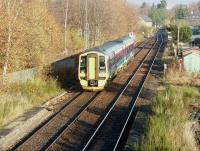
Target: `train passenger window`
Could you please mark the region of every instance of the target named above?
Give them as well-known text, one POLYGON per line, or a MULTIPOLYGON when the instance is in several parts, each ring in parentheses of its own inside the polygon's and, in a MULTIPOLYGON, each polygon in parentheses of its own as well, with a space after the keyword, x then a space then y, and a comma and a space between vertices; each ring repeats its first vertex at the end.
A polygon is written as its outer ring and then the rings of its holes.
POLYGON ((81 59, 80 68, 81 72, 86 72, 87 58, 86 56, 82 56, 81 59))
POLYGON ((104 56, 100 56, 99 59, 99 70, 101 71, 105 71, 106 67, 105 62, 105 57, 104 56))

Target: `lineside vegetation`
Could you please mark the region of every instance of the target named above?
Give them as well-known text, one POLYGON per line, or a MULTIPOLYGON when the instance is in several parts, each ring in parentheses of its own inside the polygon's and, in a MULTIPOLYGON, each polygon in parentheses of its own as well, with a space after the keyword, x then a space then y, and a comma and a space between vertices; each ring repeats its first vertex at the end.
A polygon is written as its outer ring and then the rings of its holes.
POLYGON ((5 80, 4 77, 10 72, 18 71, 23 69, 30 68, 47 64, 54 59, 55 56, 59 53, 62 48, 62 34, 60 28, 56 22, 53 16, 50 15, 48 11, 44 6, 41 1, 36 0, 32 1, 26 0, 27 1, 19 0, 0 0, 0 69, 0 127, 4 127, 6 125, 15 118, 25 112, 29 109, 33 107, 40 106, 43 102, 52 97, 56 95, 62 91, 58 84, 56 80, 46 76, 45 72, 41 71, 35 78, 25 83, 15 83, 5 80))
POLYGON ((165 79, 162 81, 165 89, 158 90, 151 107, 152 113, 149 118, 147 128, 146 137, 140 145, 136 146, 139 150, 144 151, 142 150, 149 151, 161 150, 170 151, 197 151, 198 149, 194 134, 193 123, 190 118, 192 112, 194 112, 191 106, 199 104, 200 100, 200 87, 199 74, 185 73, 184 71, 180 72, 178 68, 176 63, 171 61, 168 69, 166 73, 165 79))
POLYGON ((51 1, 47 0, 0 0, 0 74, 6 74, 14 71, 43 65, 49 63, 55 59, 60 59, 57 57, 63 57, 63 53, 68 55, 85 50, 85 37, 88 36, 89 43, 88 47, 92 47, 105 41, 117 38, 131 31, 142 33, 136 29, 140 29, 139 18, 137 8, 129 5, 122 0, 88 0, 88 8, 85 4, 85 1, 79 0, 55 0, 51 1), (88 29, 86 31, 86 18, 87 18, 88 29), (86 9, 88 15, 86 16, 86 9))
POLYGON ((147 130, 147 137, 139 148, 139 150, 152 151, 156 150, 175 151, 181 150, 182 151, 197 151, 196 141, 194 137, 194 133, 192 130, 192 123, 189 119, 190 114, 189 109, 189 105, 195 103, 199 101, 200 93, 200 89, 195 87, 181 86, 167 86, 166 90, 159 91, 156 96, 154 102, 152 106, 153 115, 149 117, 149 122, 147 130))
POLYGON ((56 80, 49 77, 47 77, 43 75, 38 75, 38 76, 31 80, 26 82, 27 83, 8 83, 5 85, 0 87, 0 128, 2 128, 8 124, 11 121, 29 109, 34 107, 38 107, 47 100, 57 95, 63 91, 58 84, 56 80))
MULTIPOLYGON (((45 75, 49 71, 42 72, 33 79, 24 83, 11 83, 4 80, 4 77, 9 73, 30 68, 47 65, 53 61, 81 51, 85 49, 85 37, 88 33, 89 41, 89 47, 91 47, 112 39, 119 37, 131 31, 137 31, 140 27, 137 20, 139 19, 137 9, 133 6, 129 5, 122 0, 88 0, 88 8, 86 8, 85 1, 81 0, 8 0, 0 0, 0 88, 0 127, 4 126, 18 116, 32 107, 39 106, 46 100, 53 96, 54 96, 63 91, 60 87, 56 80, 45 75), (86 9, 88 14, 87 19, 89 27, 86 32, 86 9)), ((138 34, 142 32, 138 30, 138 34)))
POLYGON ((23 1, 23 4, 18 1, 15 2, 8 0, 4 1, 0 1, 1 6, 0 9, 0 25, 1 23, 0 30, 0 73, 3 74, 7 74, 7 73, 24 69, 43 65, 49 63, 57 53, 61 50, 62 40, 62 36, 59 27, 52 16, 48 14, 47 9, 38 1, 23 1))

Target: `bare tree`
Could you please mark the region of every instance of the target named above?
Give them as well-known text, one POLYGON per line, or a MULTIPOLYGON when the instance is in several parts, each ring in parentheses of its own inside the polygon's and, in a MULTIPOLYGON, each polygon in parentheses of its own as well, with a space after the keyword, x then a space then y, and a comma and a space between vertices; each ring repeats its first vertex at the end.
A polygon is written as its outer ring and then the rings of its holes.
POLYGON ((86 48, 94 46, 104 41, 113 39, 125 34, 130 31, 133 31, 135 25, 138 21, 138 12, 136 12, 135 7, 131 6, 124 0, 69 0, 68 13, 65 11, 60 11, 60 8, 66 7, 66 1, 60 0, 54 0, 52 5, 47 5, 48 7, 53 6, 57 8, 53 9, 51 7, 51 13, 55 15, 56 20, 58 21, 61 26, 62 30, 65 31, 66 26, 62 26, 66 24, 66 17, 67 19, 67 27, 68 37, 67 41, 64 39, 65 43, 65 50, 67 48, 71 50, 71 44, 70 40, 73 39, 74 34, 79 33, 80 39, 83 40, 82 43, 86 48))
POLYGON ((85 27, 84 31, 85 41, 85 48, 86 50, 89 46, 89 37, 90 33, 88 32, 90 32, 89 28, 88 17, 88 0, 85 0, 85 27))
POLYGON ((67 51, 67 31, 68 17, 69 4, 69 0, 65 0, 65 13, 64 26, 64 34, 65 32, 64 37, 64 50, 67 51))
POLYGON ((20 0, 19 4, 17 1, 17 0, 8 0, 4 1, 5 3, 7 15, 8 20, 8 24, 7 27, 8 25, 7 38, 7 42, 6 55, 5 62, 3 68, 3 81, 7 73, 8 67, 9 58, 11 54, 10 53, 11 46, 12 40, 13 29, 15 26, 15 25, 17 18, 19 15, 21 8, 21 6, 23 2, 23 0, 20 0))

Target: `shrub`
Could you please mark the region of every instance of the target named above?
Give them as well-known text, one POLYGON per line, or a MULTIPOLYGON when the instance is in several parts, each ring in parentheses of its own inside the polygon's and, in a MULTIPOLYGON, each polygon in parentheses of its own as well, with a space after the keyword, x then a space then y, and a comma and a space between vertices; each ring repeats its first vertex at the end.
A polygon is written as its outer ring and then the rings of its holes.
MULTIPOLYGON (((180 38, 179 36, 180 40, 180 41, 185 42, 190 42, 191 41, 192 31, 190 27, 186 25, 185 25, 181 27, 180 28, 180 38)), ((171 25, 169 30, 171 31, 172 35, 174 41, 177 41, 178 28, 177 25, 171 25)))
POLYGON ((43 103, 48 99, 56 95, 62 91, 58 84, 57 84, 56 80, 46 76, 38 75, 38 76, 31 80, 26 82, 27 83, 12 83, 8 84, 5 86, 0 88, 0 127, 4 126, 6 124, 24 112, 33 107, 39 106, 43 103))
POLYGON ((154 102, 152 106, 153 115, 149 117, 149 122, 147 134, 147 137, 139 148, 139 150, 151 151, 158 150, 162 150, 169 151, 174 150, 174 151, 178 150, 191 151, 197 149, 195 143, 194 137, 191 130, 188 126, 189 111, 188 108, 189 104, 195 102, 200 95, 199 89, 185 86, 182 87, 178 86, 170 86, 165 90, 160 91, 155 98, 154 102))

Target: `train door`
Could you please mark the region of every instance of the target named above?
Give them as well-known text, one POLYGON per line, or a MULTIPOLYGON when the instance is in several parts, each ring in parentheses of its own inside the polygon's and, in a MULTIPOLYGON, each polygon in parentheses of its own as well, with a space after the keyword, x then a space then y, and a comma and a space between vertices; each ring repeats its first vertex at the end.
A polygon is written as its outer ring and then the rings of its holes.
POLYGON ((95 69, 96 63, 95 64, 96 60, 95 57, 89 57, 88 61, 89 67, 89 79, 95 79, 96 71, 95 73, 96 67, 95 69))
POLYGON ((88 80, 95 80, 96 79, 97 71, 97 67, 96 69, 97 65, 97 56, 92 54, 91 54, 89 55, 88 56, 88 80))

